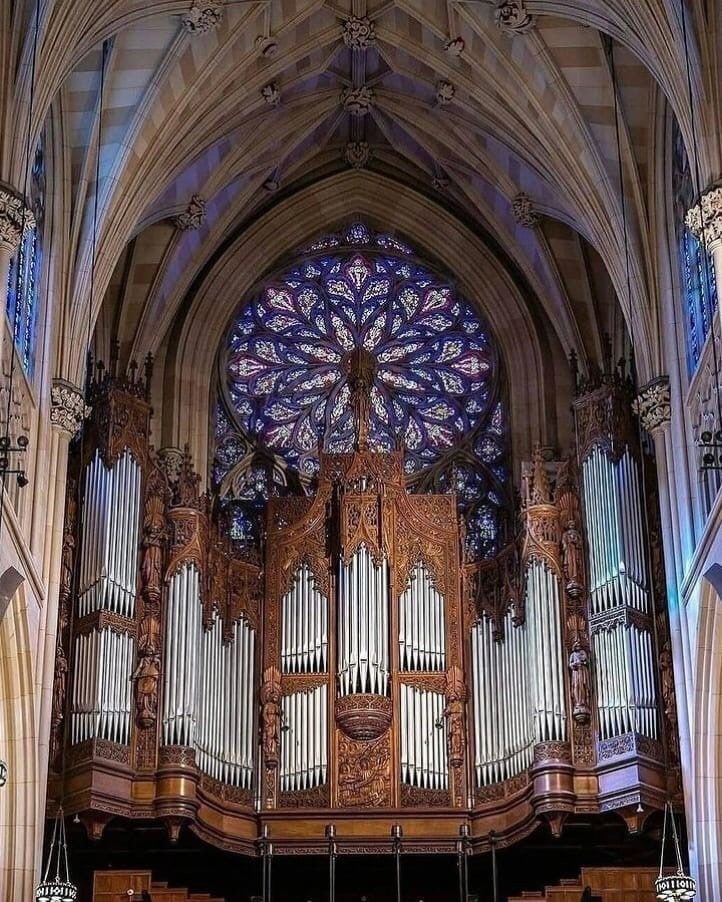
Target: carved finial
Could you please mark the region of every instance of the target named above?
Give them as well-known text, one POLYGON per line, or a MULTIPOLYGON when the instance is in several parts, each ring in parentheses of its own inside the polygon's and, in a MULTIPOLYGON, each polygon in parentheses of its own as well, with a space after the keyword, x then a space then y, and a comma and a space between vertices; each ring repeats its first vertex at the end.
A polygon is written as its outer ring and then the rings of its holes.
POLYGON ((218 0, 194 0, 190 9, 182 18, 182 24, 184 29, 191 34, 198 34, 207 32, 218 26, 222 17, 223 7, 223 3, 218 0))
POLYGON ((437 83, 436 88, 436 101, 438 106, 445 106, 451 103, 455 95, 455 87, 451 82, 442 80, 437 83))
POLYGON ((193 194, 189 203, 185 210, 175 218, 175 223, 178 229, 183 231, 190 230, 196 230, 200 228, 204 221, 206 216, 206 202, 200 194, 193 194))
POLYGON ((534 18, 526 11, 525 7, 524 0, 497 0, 497 7, 494 14, 495 24, 503 31, 509 33, 525 33, 532 29, 535 23, 534 18))
POLYGON ((279 88, 275 82, 271 82, 262 87, 261 91, 261 95, 267 104, 272 107, 278 107, 281 101, 281 93, 279 88))
POLYGON ((376 42, 374 22, 366 16, 355 16, 353 15, 343 21, 342 28, 342 36, 345 45, 354 50, 365 50, 376 42))
POLYGON ((345 359, 345 365, 351 393, 351 404, 354 411, 355 429, 355 445, 358 450, 366 450, 368 446, 368 440, 370 409, 370 398, 375 376, 376 364, 374 356, 362 346, 354 349, 345 359))
POLYGON ((528 228, 533 228, 540 224, 541 218, 528 194, 520 191, 512 200, 512 213, 517 223, 522 226, 528 228))
POLYGON ((370 145, 365 141, 351 141, 346 144, 345 155, 346 162, 356 169, 361 169, 367 166, 371 156, 371 152, 370 145))
POLYGON ((357 88, 352 87, 348 87, 343 90, 341 94, 340 100, 344 110, 354 117, 362 117, 368 114, 375 101, 374 92, 371 87, 364 85, 357 88))

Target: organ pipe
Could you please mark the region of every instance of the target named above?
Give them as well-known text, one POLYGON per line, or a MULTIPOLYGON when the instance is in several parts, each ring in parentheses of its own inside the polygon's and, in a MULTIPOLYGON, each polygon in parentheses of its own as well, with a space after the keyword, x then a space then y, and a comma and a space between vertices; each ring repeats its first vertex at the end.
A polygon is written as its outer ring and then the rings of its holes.
POLYGON ((658 726, 653 659, 652 637, 649 632, 633 624, 616 623, 611 629, 600 629, 593 636, 596 665, 596 682, 601 738, 605 739, 631 732, 636 732, 654 739, 658 738, 658 726))
POLYGON ((328 715, 326 683, 309 690, 285 695, 282 702, 282 718, 283 726, 281 746, 280 783, 282 791, 306 790, 325 784, 327 780, 328 759, 327 755, 328 733, 327 721, 328 715))
POLYGON ((165 638, 165 662, 163 686, 163 719, 162 742, 166 745, 194 746, 197 720, 199 657, 202 639, 202 613, 200 591, 200 575, 195 563, 186 563, 172 577, 168 587, 165 638))
POLYGON ((120 744, 129 744, 132 695, 131 690, 131 676, 135 653, 135 642, 128 633, 107 629, 95 630, 76 636, 74 650, 73 689, 71 705, 71 742, 75 744, 93 739, 101 739, 120 744))
POLYGON ((545 562, 534 558, 528 564, 526 574, 526 602, 527 629, 529 638, 528 671, 528 681, 531 688, 537 742, 552 740, 567 740, 566 690, 564 677, 565 659, 562 641, 560 584, 558 575, 545 562))
POLYGON ((341 695, 368 693, 387 695, 389 687, 388 630, 388 566, 386 560, 377 566, 366 545, 360 545, 347 565, 341 560, 339 568, 338 641, 338 673, 339 691, 341 695))
POLYGON ((443 694, 402 684, 400 688, 401 744, 401 778, 403 783, 425 789, 443 790, 448 788, 448 766, 446 732, 444 719, 445 699, 443 694))
POLYGON ((530 654, 528 630, 524 625, 514 626, 511 612, 507 612, 504 621, 504 640, 497 640, 494 623, 484 617, 471 629, 471 657, 473 688, 473 715, 474 765, 477 784, 481 786, 508 779, 523 771, 531 765, 536 734, 528 674, 528 662, 530 654))
POLYGON ((399 609, 399 655, 401 670, 406 671, 440 671, 445 669, 446 664, 445 641, 445 606, 443 597, 434 586, 427 568, 421 563, 417 563, 410 577, 408 589, 401 595, 399 609))
POLYGON ((324 672, 327 668, 328 628, 328 600, 317 588, 314 577, 307 564, 303 564, 297 571, 290 591, 284 594, 282 601, 282 632, 281 655, 282 671, 286 673, 305 673, 324 672))
POLYGON ((137 586, 137 558, 139 535, 142 471, 131 452, 126 449, 110 469, 106 467, 98 450, 87 466, 82 518, 82 540, 78 604, 78 613, 81 617, 99 610, 107 610, 129 618, 134 615, 137 586))

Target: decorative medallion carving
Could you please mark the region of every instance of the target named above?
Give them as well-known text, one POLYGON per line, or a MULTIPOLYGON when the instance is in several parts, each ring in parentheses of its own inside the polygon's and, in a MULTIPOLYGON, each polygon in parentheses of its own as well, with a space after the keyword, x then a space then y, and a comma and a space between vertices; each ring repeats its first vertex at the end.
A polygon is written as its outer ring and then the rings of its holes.
POLYGON ((261 88, 261 96, 268 105, 272 107, 279 107, 281 100, 281 93, 279 88, 276 83, 269 83, 261 88))
POLYGON ((365 50, 376 43, 375 28, 373 21, 368 16, 358 16, 352 15, 344 20, 342 24, 342 36, 345 45, 354 50, 365 50))
POLYGON ((343 90, 340 97, 340 101, 345 111, 351 115, 358 118, 366 116, 370 111, 375 102, 375 95, 373 89, 369 86, 363 85, 359 87, 348 87, 343 90))
POLYGON ((338 800, 341 807, 390 807, 392 802, 391 761, 391 747, 390 732, 376 739, 369 741, 355 741, 342 733, 338 733, 338 800))
POLYGON ((494 14, 494 19, 497 26, 503 31, 510 33, 517 33, 524 34, 533 28, 535 23, 534 17, 527 12, 525 8, 524 0, 497 0, 497 7, 494 14))
POLYGON ((371 157, 371 149, 369 143, 365 141, 351 141, 346 144, 345 153, 346 162, 355 169, 362 169, 367 166, 371 157))
POLYGON ((459 37, 448 39, 445 43, 444 48, 446 52, 450 57, 456 58, 460 58, 465 48, 465 42, 463 38, 459 36, 459 37))
POLYGON ((183 29, 192 34, 203 34, 217 27, 222 19, 223 9, 223 3, 218 0, 194 0, 190 9, 181 19, 183 29))
POLYGON ((516 222, 520 225, 526 228, 534 228, 540 224, 541 220, 541 216, 536 210, 533 202, 529 195, 523 192, 519 192, 512 200, 512 214, 516 222))
POLYGON ((175 217, 175 223, 177 228, 182 231, 197 230, 202 226, 205 220, 207 212, 207 207, 205 199, 200 194, 193 194, 185 210, 175 217))

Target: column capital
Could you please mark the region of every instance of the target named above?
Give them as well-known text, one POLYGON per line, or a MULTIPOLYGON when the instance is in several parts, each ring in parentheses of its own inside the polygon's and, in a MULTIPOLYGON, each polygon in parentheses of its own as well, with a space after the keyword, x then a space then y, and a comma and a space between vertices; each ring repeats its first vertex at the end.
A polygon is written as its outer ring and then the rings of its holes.
POLYGON ((77 387, 62 379, 55 379, 51 388, 51 425, 67 435, 71 439, 79 430, 83 421, 91 412, 91 408, 85 402, 84 395, 77 387))
POLYGON ((722 183, 717 183, 707 188, 689 210, 686 215, 685 222, 692 233, 709 248, 718 243, 722 242, 722 183))
POLYGON ((13 254, 19 245, 24 231, 35 226, 35 220, 31 211, 27 206, 22 196, 8 186, 0 184, 0 248, 4 249, 13 254))
POLYGON ((671 422, 671 401, 670 382, 668 376, 661 376, 649 382, 643 386, 633 404, 634 411, 639 417, 643 428, 652 435, 661 430, 671 422))

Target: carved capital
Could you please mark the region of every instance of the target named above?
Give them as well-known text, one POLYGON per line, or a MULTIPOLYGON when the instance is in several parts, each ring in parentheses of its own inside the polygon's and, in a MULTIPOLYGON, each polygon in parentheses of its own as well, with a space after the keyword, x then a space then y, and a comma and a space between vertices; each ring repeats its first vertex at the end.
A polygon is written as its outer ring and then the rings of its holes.
POLYGON ((342 92, 340 100, 345 111, 356 117, 362 117, 368 114, 374 104, 374 92, 371 87, 364 85, 357 88, 348 87, 342 92))
POLYGON ((175 223, 178 229, 183 231, 190 230, 196 230, 200 228, 204 221, 206 216, 206 201, 198 194, 194 194, 185 210, 175 218, 175 223))
POLYGON ((217 0, 194 0, 190 9, 182 18, 182 25, 186 32, 193 34, 200 34, 205 33, 217 27, 221 21, 223 9, 223 4, 217 0))
POLYGON ((722 241, 722 184, 717 184, 707 189, 687 213, 685 220, 687 226, 697 238, 705 243, 708 248, 722 241))
POLYGON ((82 392, 72 384, 58 378, 53 383, 51 390, 51 424, 72 438, 79 431, 84 419, 90 415, 91 409, 86 403, 82 392))
POLYGON ((497 0, 497 7, 494 14, 494 19, 498 28, 507 33, 526 33, 534 27, 535 22, 534 17, 526 11, 524 0, 497 0))
POLYGON ((532 200, 526 193, 521 192, 512 199, 512 213, 517 223, 522 226, 528 228, 533 228, 539 225, 541 218, 538 212, 535 208, 532 200))
POLYGON ((375 31, 375 27, 373 21, 366 16, 357 16, 353 15, 343 21, 342 28, 342 34, 343 40, 346 46, 354 50, 365 50, 376 42, 375 31))
POLYGON ((24 231, 35 226, 35 221, 33 214, 27 207, 22 197, 7 187, 0 186, 0 249, 5 249, 12 254, 18 247, 24 231))
POLYGON ((356 169, 361 169, 367 167, 371 154, 369 143, 365 141, 352 141, 347 143, 345 153, 345 157, 348 164, 356 169))
POLYGON ((668 377, 664 376, 653 380, 642 387, 638 396, 633 403, 634 412, 639 416, 643 428, 652 435, 671 422, 671 407, 670 384, 668 377))

